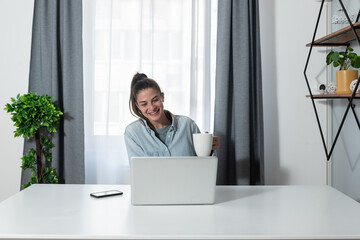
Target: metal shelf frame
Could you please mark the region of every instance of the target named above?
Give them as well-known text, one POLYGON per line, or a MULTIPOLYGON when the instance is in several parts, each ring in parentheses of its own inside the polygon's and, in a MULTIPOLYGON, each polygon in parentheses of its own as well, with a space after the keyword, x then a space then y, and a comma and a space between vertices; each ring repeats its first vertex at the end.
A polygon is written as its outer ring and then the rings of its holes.
MULTIPOLYGON (((306 73, 308 66, 313 47, 316 46, 347 46, 351 45, 348 43, 340 43, 334 44, 322 43, 324 44, 319 43, 315 43, 315 37, 317 32, 320 19, 323 7, 325 0, 322 0, 316 24, 314 31, 313 36, 308 55, 304 70, 304 75, 307 86, 310 96, 314 110, 317 122, 321 137, 327 160, 329 161, 333 152, 335 146, 344 124, 346 118, 350 109, 351 108, 357 122, 360 131, 360 126, 358 118, 355 111, 355 104, 352 103, 355 98, 356 92, 358 88, 360 81, 360 77, 359 77, 356 85, 351 97, 347 97, 348 101, 348 104, 345 111, 340 124, 336 133, 336 135, 331 145, 330 152, 326 144, 322 127, 319 117, 315 101, 315 99, 319 99, 314 96, 311 89, 306 73)), ((360 47, 360 40, 355 28, 351 21, 346 9, 345 8, 342 0, 338 0, 343 10, 346 17, 357 42, 360 47)), ((357 18, 358 21, 360 14, 360 9, 357 18)), ((336 99, 336 97, 332 98, 326 98, 329 99, 336 99)))

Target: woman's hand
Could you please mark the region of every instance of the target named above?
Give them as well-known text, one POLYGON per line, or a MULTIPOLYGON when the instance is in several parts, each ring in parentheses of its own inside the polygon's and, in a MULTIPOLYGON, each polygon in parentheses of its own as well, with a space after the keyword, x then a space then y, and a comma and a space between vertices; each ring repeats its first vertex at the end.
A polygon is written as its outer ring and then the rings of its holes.
POLYGON ((215 150, 219 147, 220 143, 220 142, 217 136, 213 136, 213 139, 212 150, 215 150))
MULTIPOLYGON (((220 142, 217 136, 213 136, 213 138, 212 151, 216 150, 219 146, 220 144, 220 142)), ((208 133, 210 132, 206 132, 204 133, 208 133)))

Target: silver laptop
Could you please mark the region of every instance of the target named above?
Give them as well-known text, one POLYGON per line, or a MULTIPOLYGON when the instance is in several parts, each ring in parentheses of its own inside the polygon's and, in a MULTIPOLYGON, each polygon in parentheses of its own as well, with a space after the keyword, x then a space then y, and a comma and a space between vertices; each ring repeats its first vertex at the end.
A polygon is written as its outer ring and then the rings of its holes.
POLYGON ((213 204, 215 200, 215 192, 218 157, 132 157, 130 161, 131 173, 131 200, 133 205, 150 205, 173 204, 213 204))

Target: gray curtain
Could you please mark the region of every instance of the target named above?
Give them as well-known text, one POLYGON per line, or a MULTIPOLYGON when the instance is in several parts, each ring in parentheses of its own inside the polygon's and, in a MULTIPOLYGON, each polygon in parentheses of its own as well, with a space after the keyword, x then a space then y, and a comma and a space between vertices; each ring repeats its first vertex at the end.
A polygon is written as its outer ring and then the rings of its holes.
MULTIPOLYGON (((57 132, 53 134, 53 142, 55 146, 52 151, 53 165, 59 178, 59 183, 84 183, 84 137, 83 104, 82 31, 82 0, 35 0, 33 21, 31 55, 30 66, 29 87, 29 91, 38 93, 39 95, 46 94, 53 96, 58 105, 64 114, 62 118, 57 132)), ((24 154, 31 147, 35 144, 25 139, 24 154)), ((21 183, 27 183, 29 180, 29 172, 23 173, 21 183)))
POLYGON ((259 24, 258 7, 258 0, 219 0, 218 5, 218 22, 217 45, 216 76, 214 132, 219 138, 221 143, 217 153, 219 160, 217 184, 222 185, 252 185, 264 183, 263 152, 263 125, 262 102, 261 67, 260 50, 259 24))

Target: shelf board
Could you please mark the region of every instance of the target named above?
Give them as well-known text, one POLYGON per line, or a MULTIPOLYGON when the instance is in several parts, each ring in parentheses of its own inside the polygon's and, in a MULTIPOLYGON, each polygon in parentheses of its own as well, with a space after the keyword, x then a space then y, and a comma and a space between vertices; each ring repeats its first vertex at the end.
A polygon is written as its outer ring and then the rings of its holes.
MULTIPOLYGON (((351 26, 347 26, 347 27, 341 29, 337 31, 318 39, 314 41, 314 45, 319 46, 323 45, 324 46, 334 46, 345 45, 349 44, 349 42, 356 39, 354 34, 351 28, 351 26)), ((360 36, 360 21, 353 24, 353 25, 358 36, 360 36)), ((305 45, 308 47, 312 45, 312 43, 309 43, 305 45)))
MULTIPOLYGON (((351 98, 352 94, 313 94, 313 99, 332 99, 347 98, 351 98)), ((360 94, 356 94, 354 98, 360 98, 360 94)), ((306 97, 310 98, 310 95, 306 95, 306 97)))

